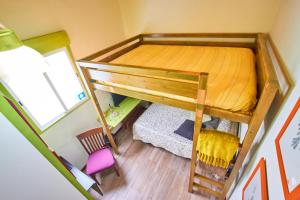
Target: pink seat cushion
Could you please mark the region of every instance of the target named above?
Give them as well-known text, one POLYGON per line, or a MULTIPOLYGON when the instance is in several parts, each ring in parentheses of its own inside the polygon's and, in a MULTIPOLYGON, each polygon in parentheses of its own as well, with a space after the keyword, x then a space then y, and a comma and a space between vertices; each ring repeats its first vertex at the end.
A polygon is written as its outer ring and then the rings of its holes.
POLYGON ((106 148, 104 148, 93 153, 89 156, 86 167, 86 173, 89 175, 103 170, 113 166, 115 163, 115 162, 114 158, 110 149, 106 148))

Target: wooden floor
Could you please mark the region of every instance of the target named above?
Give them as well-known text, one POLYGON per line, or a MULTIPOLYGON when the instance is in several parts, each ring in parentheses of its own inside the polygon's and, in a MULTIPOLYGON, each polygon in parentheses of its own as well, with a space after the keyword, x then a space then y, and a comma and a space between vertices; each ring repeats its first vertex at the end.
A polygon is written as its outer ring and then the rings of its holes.
POLYGON ((176 156, 162 149, 132 139, 132 133, 122 129, 118 134, 119 149, 121 153, 119 156, 116 156, 121 172, 121 177, 117 177, 115 173, 111 172, 102 176, 102 182, 101 186, 104 191, 104 196, 100 199, 111 200, 138 200, 142 199, 149 200, 169 200, 194 200, 199 199, 197 200, 214 199, 212 198, 205 197, 199 193, 188 193, 188 180, 190 161, 186 159, 176 156))

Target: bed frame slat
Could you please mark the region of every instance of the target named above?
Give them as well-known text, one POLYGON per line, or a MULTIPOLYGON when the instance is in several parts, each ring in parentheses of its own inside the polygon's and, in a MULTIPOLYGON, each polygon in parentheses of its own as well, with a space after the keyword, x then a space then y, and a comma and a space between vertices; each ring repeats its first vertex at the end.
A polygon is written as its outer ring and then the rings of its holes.
POLYGON ((147 37, 154 38, 164 38, 181 37, 192 38, 190 37, 199 38, 256 38, 257 34, 258 33, 145 33, 140 35, 145 38, 147 37))
POLYGON ((222 189, 224 188, 224 184, 221 183, 213 180, 209 178, 199 174, 195 173, 195 178, 196 178, 200 180, 208 183, 215 186, 220 187, 218 188, 222 189))
POLYGON ((219 42, 201 41, 187 41, 189 42, 183 41, 176 41, 172 40, 166 41, 157 41, 153 40, 147 41, 148 40, 141 42, 141 44, 150 45, 175 45, 194 46, 207 46, 226 47, 239 47, 255 49, 255 44, 254 44, 250 42, 219 42))
POLYGON ((160 79, 149 77, 133 76, 129 76, 125 74, 106 72, 101 71, 89 70, 90 75, 91 79, 95 80, 99 84, 101 84, 110 86, 115 85, 119 85, 124 88, 128 87, 134 88, 141 90, 149 90, 161 92, 179 96, 188 97, 194 99, 196 98, 197 88, 197 84, 184 82, 175 81, 170 79, 168 80, 160 79))

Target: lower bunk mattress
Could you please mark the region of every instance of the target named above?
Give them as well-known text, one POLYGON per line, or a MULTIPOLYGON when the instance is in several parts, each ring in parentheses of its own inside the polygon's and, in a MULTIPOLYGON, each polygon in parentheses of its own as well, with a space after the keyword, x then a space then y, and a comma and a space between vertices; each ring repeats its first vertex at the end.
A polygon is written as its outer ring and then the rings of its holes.
MULTIPOLYGON (((187 158, 191 158, 192 150, 192 141, 186 138, 174 133, 185 120, 194 120, 194 112, 189 111, 182 109, 174 107, 158 104, 155 103, 150 105, 148 109, 141 115, 133 125, 133 139, 142 141, 146 143, 149 143, 157 147, 160 147, 176 155, 187 158)), ((238 126, 237 123, 231 122, 228 120, 220 120, 217 126, 217 130, 235 134, 237 133, 238 126)), ((210 116, 204 115, 203 122, 210 120, 210 116)))

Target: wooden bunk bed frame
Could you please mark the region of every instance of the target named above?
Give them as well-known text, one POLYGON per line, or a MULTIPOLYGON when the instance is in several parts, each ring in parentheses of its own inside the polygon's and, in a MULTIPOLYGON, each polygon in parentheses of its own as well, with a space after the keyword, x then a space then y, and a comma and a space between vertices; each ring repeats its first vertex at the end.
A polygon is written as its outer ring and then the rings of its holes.
POLYGON ((107 135, 115 152, 118 153, 118 149, 107 124, 103 113, 93 90, 98 89, 140 99, 169 105, 197 112, 196 113, 190 174, 189 191, 192 192, 194 186, 221 199, 225 199, 228 192, 241 167, 246 156, 250 149, 254 139, 273 101, 278 90, 278 83, 272 63, 266 47, 266 34, 260 33, 154 33, 150 34, 140 34, 77 61, 78 64, 81 68, 88 87, 91 98, 107 135), (258 101, 255 108, 250 113, 234 112, 205 105, 206 83, 209 74, 183 71, 152 68, 140 66, 111 64, 109 62, 143 44, 168 45, 187 45, 210 46, 233 47, 242 47, 251 48, 254 52, 256 56, 257 88, 258 93, 257 96, 258 101), (248 124, 248 129, 241 145, 239 149, 231 172, 224 184, 215 181, 196 173, 197 157, 196 146, 201 126, 203 113, 213 116, 227 119, 248 124), (217 192, 194 182, 195 178, 221 188, 222 192, 217 192))

